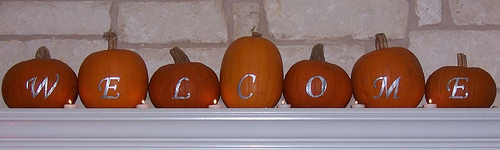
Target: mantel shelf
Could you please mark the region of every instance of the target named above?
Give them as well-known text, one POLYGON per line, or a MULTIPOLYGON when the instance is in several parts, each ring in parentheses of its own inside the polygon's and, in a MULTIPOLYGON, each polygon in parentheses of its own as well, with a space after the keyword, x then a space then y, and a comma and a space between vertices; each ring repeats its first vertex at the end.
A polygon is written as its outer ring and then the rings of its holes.
POLYGON ((66 109, 0 109, 0 149, 29 149, 33 148, 62 149, 162 149, 168 148, 177 149, 219 149, 223 148, 232 149, 252 149, 256 148, 273 149, 283 148, 288 149, 309 149, 313 148, 326 149, 347 149, 351 148, 380 149, 408 149, 431 148, 453 149, 457 148, 472 149, 500 149, 500 109, 495 108, 481 109, 427 109, 423 108, 399 109, 352 109, 348 108, 334 109, 235 109, 222 109, 66 109))

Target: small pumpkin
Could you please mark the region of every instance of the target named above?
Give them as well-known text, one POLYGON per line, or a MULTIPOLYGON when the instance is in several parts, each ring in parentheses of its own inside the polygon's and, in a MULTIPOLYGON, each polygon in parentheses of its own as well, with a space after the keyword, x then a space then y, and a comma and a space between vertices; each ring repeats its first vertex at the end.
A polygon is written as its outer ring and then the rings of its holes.
POLYGON ((352 95, 352 88, 351 81, 347 73, 340 67, 334 64, 329 63, 325 61, 323 49, 325 45, 319 44, 314 46, 309 60, 303 60, 296 63, 291 67, 285 76, 283 94, 286 100, 292 107, 303 108, 343 108, 347 106, 352 95))
POLYGON ((88 108, 133 108, 143 100, 145 99, 147 93, 148 83, 148 78, 147 69, 144 60, 136 53, 132 51, 123 49, 116 49, 117 38, 114 31, 111 30, 103 35, 108 41, 108 50, 104 50, 93 53, 86 57, 80 67, 79 74, 79 90, 82 103, 88 108))
POLYGON ((387 39, 383 33, 376 34, 376 50, 365 54, 357 60, 353 67, 351 78, 353 85, 353 93, 356 100, 368 107, 394 107, 415 108, 421 102, 425 89, 425 80, 422 68, 418 59, 412 52, 405 48, 399 47, 387 47, 387 39))
POLYGON ((283 88, 283 67, 280 53, 275 45, 270 41, 261 37, 261 34, 255 32, 250 36, 242 37, 232 42, 224 54, 221 66, 220 77, 221 92, 222 98, 227 107, 237 107, 270 108, 274 107, 280 99, 283 88))
POLYGON ((178 47, 175 47, 169 51, 174 60, 175 64, 169 64, 161 67, 155 72, 151 78, 149 88, 149 95, 154 106, 158 108, 206 108, 213 103, 214 99, 218 100, 220 96, 220 90, 218 78, 214 71, 204 64, 197 62, 191 62, 186 54, 178 47))
POLYGON ((4 76, 2 84, 2 92, 3 98, 7 106, 11 108, 62 108, 71 99, 74 103, 78 95, 78 91, 77 78, 75 73, 68 65, 61 61, 56 59, 51 59, 49 50, 44 45, 37 50, 34 59, 29 60, 18 63, 9 69, 4 76))
POLYGON ((462 53, 457 54, 458 66, 445 66, 438 69, 429 76, 426 86, 426 93, 425 91, 427 102, 432 98, 432 103, 436 103, 438 107, 449 108, 489 108, 494 102, 497 90, 495 82, 491 75, 486 71, 477 67, 467 67, 467 61, 466 56, 462 53))

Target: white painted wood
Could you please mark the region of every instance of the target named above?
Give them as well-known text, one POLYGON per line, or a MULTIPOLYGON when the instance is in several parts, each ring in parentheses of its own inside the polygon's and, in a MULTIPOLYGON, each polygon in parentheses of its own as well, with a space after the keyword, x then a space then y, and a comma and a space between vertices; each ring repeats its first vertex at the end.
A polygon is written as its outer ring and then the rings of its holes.
POLYGON ((58 109, 0 109, 0 149, 90 149, 224 149, 254 149, 258 148, 269 149, 377 149, 420 149, 425 148, 448 149, 500 149, 500 109, 426 109, 422 108, 408 109, 351 109, 347 108, 335 109, 280 109, 273 108, 269 109, 89 109, 76 109, 72 110, 58 109))

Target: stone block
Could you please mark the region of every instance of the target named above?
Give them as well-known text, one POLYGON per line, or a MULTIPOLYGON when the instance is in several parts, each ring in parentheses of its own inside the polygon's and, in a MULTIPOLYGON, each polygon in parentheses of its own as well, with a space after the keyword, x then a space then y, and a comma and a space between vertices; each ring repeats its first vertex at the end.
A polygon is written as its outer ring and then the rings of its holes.
POLYGON ((72 34, 81 35, 90 35, 101 34, 110 28, 111 19, 109 13, 111 5, 111 2, 99 1, 86 1, 82 2, 78 1, 56 1, 50 2, 28 1, 11 1, 7 2, 1 2, 0 7, 0 35, 30 35, 35 34, 58 35, 68 35, 72 34))
POLYGON ((259 8, 259 4, 254 2, 240 2, 236 3, 233 3, 233 11, 232 9, 233 17, 233 25, 234 23, 233 35, 234 39, 236 39, 245 36, 249 36, 253 33, 251 33, 252 28, 258 29, 259 21, 259 16, 260 12, 259 8))
POLYGON ((442 15, 442 1, 440 0, 417 0, 416 2, 417 6, 415 12, 418 18, 418 26, 430 25, 437 24, 441 23, 442 19, 441 17, 442 15))
POLYGON ((300 40, 335 39, 348 36, 352 36, 355 39, 367 39, 379 32, 385 32, 388 38, 401 39, 405 37, 406 32, 409 8, 408 1, 404 0, 379 0, 375 1, 353 0, 344 0, 340 1, 334 0, 311 1, 295 0, 264 0, 264 7, 266 14, 266 18, 269 25, 269 33, 275 38, 281 40, 300 40))
POLYGON ((176 42, 209 43, 223 43, 227 42, 227 27, 223 7, 222 0, 214 0, 212 1, 191 1, 169 2, 125 2, 119 4, 118 26, 119 30, 118 36, 121 41, 132 43, 141 43, 160 44, 176 42))
POLYGON ((500 1, 496 0, 449 0, 451 14, 455 24, 460 25, 500 25, 500 1))

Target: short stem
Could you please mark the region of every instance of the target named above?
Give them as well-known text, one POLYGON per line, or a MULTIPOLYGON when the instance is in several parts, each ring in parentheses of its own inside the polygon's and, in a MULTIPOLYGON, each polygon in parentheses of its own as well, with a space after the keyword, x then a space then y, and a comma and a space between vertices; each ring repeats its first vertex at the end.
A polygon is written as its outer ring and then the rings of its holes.
POLYGON ((35 55, 35 59, 51 59, 50 53, 48 49, 44 46, 42 46, 36 51, 35 55))
POLYGON ((467 60, 466 55, 462 53, 458 53, 457 56, 457 62, 459 67, 467 67, 467 60))
POLYGON ((312 50, 311 55, 309 60, 316 60, 325 61, 324 52, 324 45, 320 43, 319 43, 315 45, 312 50))
POLYGON ((379 33, 375 35, 375 39, 376 37, 375 42, 376 47, 377 51, 379 49, 387 48, 388 46, 388 44, 387 39, 384 33, 379 33))
POLYGON ((113 31, 115 30, 110 29, 109 31, 104 33, 103 36, 104 39, 105 37, 108 42, 108 50, 115 49, 116 49, 117 45, 117 37, 115 32, 113 31))
POLYGON ((175 63, 187 62, 191 62, 190 61, 187 55, 178 47, 175 47, 171 49, 170 52, 171 55, 174 60, 175 63))

